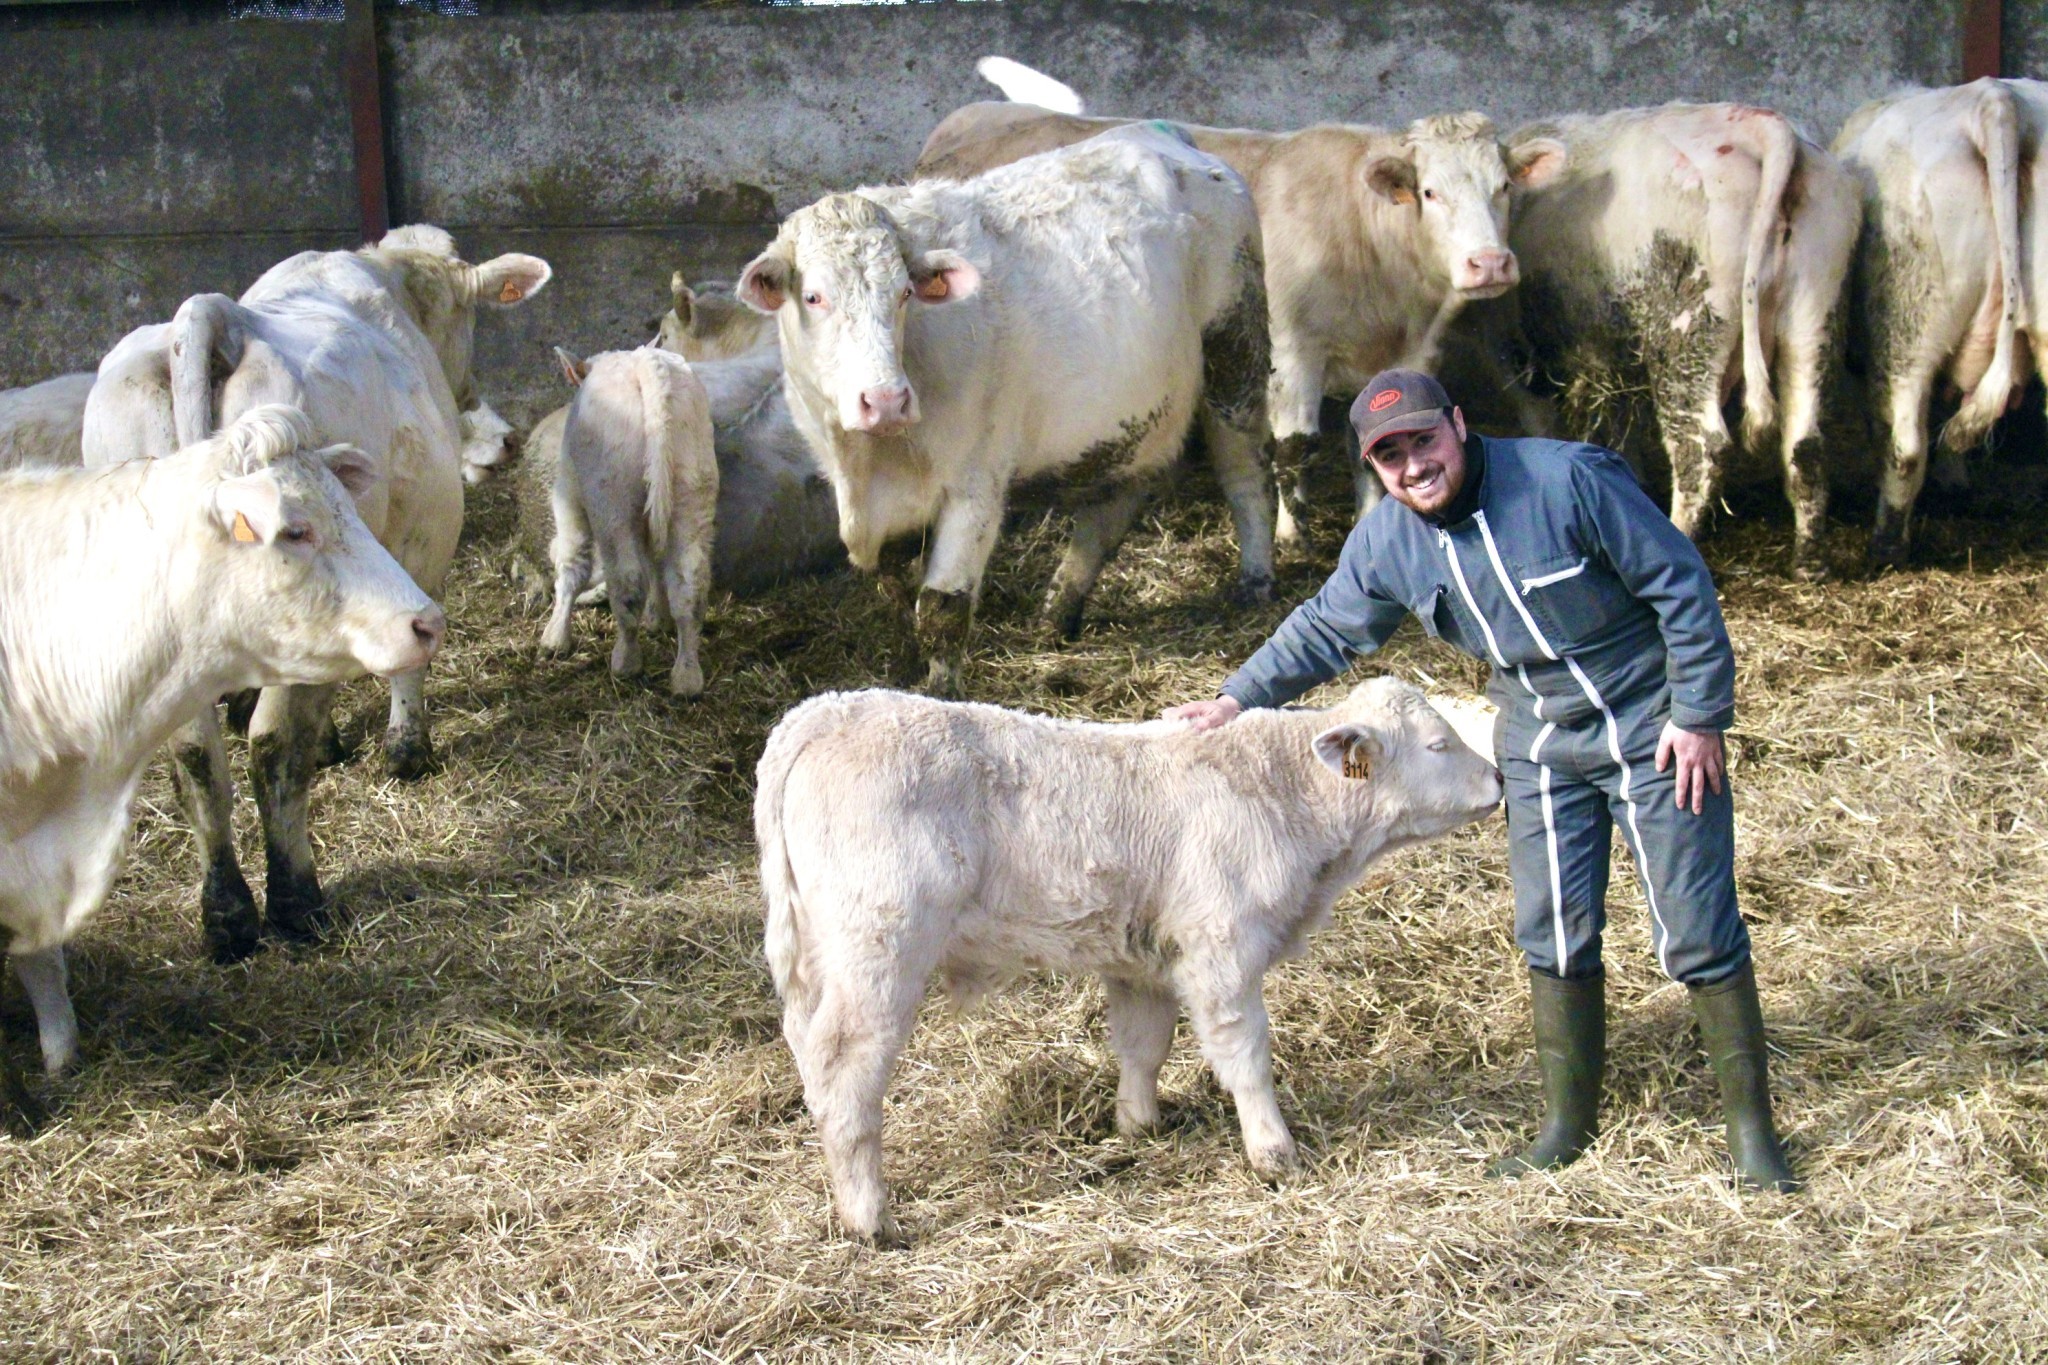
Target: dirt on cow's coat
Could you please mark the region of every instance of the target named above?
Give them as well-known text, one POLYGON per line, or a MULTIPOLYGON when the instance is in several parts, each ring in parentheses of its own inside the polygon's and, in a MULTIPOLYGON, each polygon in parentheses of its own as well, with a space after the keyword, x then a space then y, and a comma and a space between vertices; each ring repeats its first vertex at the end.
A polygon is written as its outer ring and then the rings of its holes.
MULTIPOLYGON (((1277 1191, 1249 1174, 1233 1114, 1183 1026, 1163 1081, 1164 1133, 1136 1142, 1114 1135, 1114 1071, 1096 983, 1044 978, 962 1019, 934 1001, 894 1079, 885 1127, 886 1169, 912 1248, 874 1253, 840 1239, 765 967, 750 813, 753 766, 773 721, 811 692, 878 682, 894 637, 872 584, 841 576, 710 609, 702 703, 670 700, 661 646, 635 682, 609 678, 607 618, 580 611, 574 658, 545 661, 485 547, 503 538, 506 491, 485 489, 447 601, 453 630, 430 687, 442 770, 414 786, 380 777, 381 687, 347 689, 342 728, 367 743, 316 787, 315 842, 345 924, 324 947, 271 949, 228 970, 200 959, 192 850, 161 763, 147 779, 128 869, 72 954, 83 1045, 76 1076, 47 1090, 57 1116, 31 1141, 0 1140, 0 1358, 8 1361, 1419 1360, 1981 1361, 2048 1357, 2048 543, 2029 524, 1929 519, 1915 571, 1815 586, 1789 580, 1790 526, 1752 517, 1709 542, 1739 656, 1738 881, 1755 940, 1781 1121, 1809 1189, 1801 1197, 1737 1197, 1683 989, 1659 978, 1646 946, 1645 910, 1619 850, 1609 945, 1612 1067, 1603 1137, 1578 1167, 1511 1185, 1483 1180, 1482 1164, 1527 1136, 1539 1106, 1500 821, 1391 858, 1339 906, 1333 927, 1267 979, 1283 1104, 1308 1165, 1277 1191)), ((1060 545, 1057 521, 1014 529, 998 550, 968 679, 975 697, 1062 714, 1132 720, 1213 689, 1326 569, 1343 526, 1326 516, 1310 553, 1284 554, 1274 607, 1230 608, 1236 552, 1215 500, 1157 506, 1108 570, 1079 644, 1055 646, 1033 617, 1060 545)), ((1371 670, 1457 690, 1479 670, 1406 628, 1371 670)), ((35 1074, 25 1006, 9 985, 10 1047, 35 1074)), ((1828 550, 1848 570, 1865 536, 1838 524, 1828 550)), ((245 865, 263 865, 242 811, 245 865)))

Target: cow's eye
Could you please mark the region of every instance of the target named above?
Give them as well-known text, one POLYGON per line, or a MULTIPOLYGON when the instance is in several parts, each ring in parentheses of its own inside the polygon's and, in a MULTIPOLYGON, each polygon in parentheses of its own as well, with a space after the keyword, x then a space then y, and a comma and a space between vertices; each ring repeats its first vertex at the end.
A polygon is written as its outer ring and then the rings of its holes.
POLYGON ((1449 744, 1447 740, 1439 739, 1430 742, 1427 747, 1430 751, 1439 753, 1447 751, 1449 744))
POLYGON ((1422 192, 1423 198, 1426 200, 1434 201, 1436 198, 1433 188, 1424 188, 1422 192))
POLYGON ((803 296, 803 300, 806 305, 815 308, 822 308, 824 304, 824 297, 817 291, 806 291, 803 296))
POLYGON ((299 545, 310 545, 315 539, 315 534, 310 525, 300 522, 294 522, 284 527, 280 532, 278 538, 283 541, 299 545))

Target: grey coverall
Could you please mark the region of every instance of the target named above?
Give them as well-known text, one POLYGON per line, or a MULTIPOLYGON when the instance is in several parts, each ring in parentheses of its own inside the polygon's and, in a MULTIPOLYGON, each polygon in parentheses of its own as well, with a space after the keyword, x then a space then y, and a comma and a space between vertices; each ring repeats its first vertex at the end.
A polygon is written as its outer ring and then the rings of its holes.
POLYGON ((1378 649, 1409 613, 1432 635, 1494 665, 1487 692, 1499 708, 1494 741, 1505 783, 1518 942, 1534 969, 1560 976, 1585 977, 1600 971, 1612 822, 1619 821, 1635 858, 1652 918, 1652 946, 1664 973, 1691 986, 1717 982, 1748 963, 1751 946, 1735 900, 1731 793, 1708 793, 1703 815, 1678 809, 1674 769, 1658 773, 1654 753, 1666 719, 1688 730, 1724 730, 1733 722, 1733 656, 1710 573, 1693 545, 1646 496, 1619 455, 1598 447, 1541 439, 1483 440, 1477 510, 1441 528, 1387 497, 1354 527, 1333 576, 1225 683, 1222 692, 1246 707, 1282 705, 1378 649))

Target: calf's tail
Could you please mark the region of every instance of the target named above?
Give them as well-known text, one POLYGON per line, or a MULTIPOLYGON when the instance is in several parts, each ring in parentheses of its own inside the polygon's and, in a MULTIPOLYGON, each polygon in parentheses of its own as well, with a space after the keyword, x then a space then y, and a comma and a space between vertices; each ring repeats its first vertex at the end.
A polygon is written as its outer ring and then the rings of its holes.
POLYGON ((1786 214, 1786 191, 1798 160, 1798 138, 1788 120, 1774 113, 1756 110, 1753 116, 1762 144, 1760 183, 1751 215, 1745 249, 1741 299, 1744 403, 1743 435, 1752 450, 1760 447, 1777 421, 1778 415, 1762 328, 1764 275, 1786 214))
POLYGON ((1951 451, 1966 451, 1983 440, 2008 403, 2016 377, 2016 330, 2025 301, 2019 258, 2018 120, 2010 89, 1996 79, 1979 80, 1977 98, 1965 122, 1965 131, 1983 159, 1996 245, 2000 302, 1992 358, 1985 372, 1941 432, 1941 445, 1951 451))
POLYGON ((643 348, 633 356, 642 406, 642 437, 647 489, 645 509, 649 545, 657 562, 666 561, 675 499, 673 446, 679 434, 674 430, 672 392, 676 377, 672 366, 649 348, 643 348))
POLYGON ((198 294, 184 301, 172 322, 170 371, 174 437, 179 449, 206 439, 213 431, 212 381, 216 359, 230 370, 240 362, 242 350, 241 307, 233 300, 222 294, 198 294))
POLYGON ((785 1000, 807 998, 810 988, 801 975, 801 904, 783 830, 783 812, 790 775, 804 747, 824 723, 817 704, 823 699, 815 698, 789 712, 771 733, 757 768, 757 789, 753 813, 765 902, 764 951, 777 994, 785 1000))

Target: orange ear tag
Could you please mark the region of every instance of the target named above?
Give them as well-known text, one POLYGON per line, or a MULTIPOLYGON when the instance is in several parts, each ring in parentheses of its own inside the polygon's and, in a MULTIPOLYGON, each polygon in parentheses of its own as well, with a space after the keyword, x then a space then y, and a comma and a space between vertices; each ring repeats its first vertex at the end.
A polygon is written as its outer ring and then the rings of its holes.
POLYGON ((931 276, 918 287, 919 296, 930 301, 942 300, 948 297, 950 292, 950 284, 945 275, 942 273, 931 276))
POLYGON ((1359 751, 1355 745, 1347 751, 1343 762, 1342 773, 1346 779, 1361 780, 1369 780, 1371 773, 1370 758, 1359 751))
POLYGON ((509 304, 519 301, 523 296, 523 291, 519 285, 512 281, 508 280, 503 285, 497 300, 502 304, 509 304))
POLYGON ((243 543, 257 543, 260 539, 243 513, 237 510, 232 527, 232 536, 235 541, 243 543))

